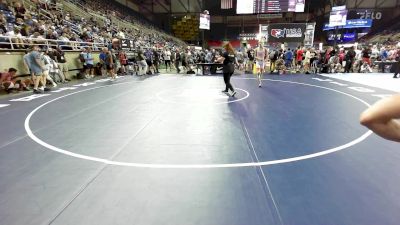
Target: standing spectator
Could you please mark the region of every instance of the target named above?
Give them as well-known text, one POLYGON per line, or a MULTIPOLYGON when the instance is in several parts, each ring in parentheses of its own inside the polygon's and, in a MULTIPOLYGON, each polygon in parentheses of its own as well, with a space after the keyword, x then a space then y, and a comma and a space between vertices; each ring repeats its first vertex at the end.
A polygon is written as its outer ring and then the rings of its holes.
POLYGON ((296 52, 296 58, 297 72, 300 72, 302 65, 304 51, 302 51, 304 50, 300 47, 299 46, 296 52))
POLYGON ((177 73, 180 73, 181 55, 179 49, 176 49, 175 54, 174 52, 175 58, 175 67, 177 71, 177 73))
POLYGON ((164 52, 164 58, 165 62, 166 70, 168 70, 168 66, 171 72, 171 52, 167 47, 164 52))
POLYGON ((139 69, 138 75, 140 76, 145 75, 148 69, 148 65, 147 62, 145 54, 144 56, 143 48, 141 47, 139 47, 138 56, 138 61, 137 59, 138 63, 139 69))
POLYGON ((43 73, 45 77, 45 83, 47 80, 50 81, 52 83, 53 87, 57 87, 57 84, 54 82, 53 77, 50 76, 50 74, 54 75, 54 74, 56 70, 57 65, 55 65, 54 61, 48 56, 49 50, 45 51, 47 52, 42 52, 41 59, 44 65, 44 68, 43 73))
MULTIPOLYGON (((23 62, 25 69, 29 75, 30 74, 32 77, 32 74, 30 70, 30 62, 29 58, 30 50, 31 49, 26 50, 24 55, 23 58, 23 62)), ((33 76, 32 79, 33 81, 33 76)))
POLYGON ((153 59, 153 55, 152 52, 150 48, 148 48, 145 52, 144 54, 146 59, 146 62, 148 66, 148 71, 145 72, 149 75, 153 74, 152 73, 152 69, 151 71, 152 67, 154 71, 153 59))
POLYGON ((92 54, 91 49, 90 47, 86 47, 84 52, 83 57, 85 61, 84 64, 85 72, 85 76, 87 79, 95 77, 94 76, 94 59, 92 54))
POLYGON ((106 74, 106 69, 107 71, 106 64, 107 49, 108 48, 104 47, 99 55, 99 62, 101 66, 101 72, 102 76, 105 76, 106 74))
POLYGON ((345 56, 346 65, 345 66, 345 73, 350 73, 350 70, 353 70, 352 67, 354 63, 356 55, 356 52, 354 51, 354 47, 350 48, 352 49, 349 49, 345 56))
POLYGON ((116 74, 114 70, 115 68, 115 63, 113 55, 111 51, 107 49, 106 54, 106 60, 105 60, 107 72, 111 75, 111 81, 115 81, 116 79, 116 74))
POLYGON ((293 53, 290 48, 285 52, 285 64, 286 68, 290 69, 292 66, 293 57, 293 53))
POLYGON ((256 65, 254 64, 255 60, 255 50, 253 48, 249 48, 248 52, 247 50, 248 66, 247 64, 248 72, 249 70, 252 74, 254 68, 252 68, 256 65))
POLYGON ((394 75, 393 78, 398 78, 398 74, 400 73, 400 61, 399 57, 396 58, 397 64, 396 62, 393 66, 394 75))
POLYGON ((154 69, 156 74, 159 74, 159 67, 160 57, 160 53, 158 52, 156 47, 154 47, 153 50, 154 62, 153 60, 154 69))
POLYGON ((63 51, 60 47, 56 47, 58 48, 54 51, 55 59, 55 60, 57 63, 58 64, 61 75, 63 78, 64 82, 71 81, 68 79, 69 75, 69 70, 66 57, 65 58, 65 54, 63 51))
POLYGON ((32 52, 30 53, 28 58, 31 72, 34 77, 34 87, 33 92, 37 94, 41 93, 38 88, 41 83, 44 91, 49 91, 50 89, 46 87, 46 77, 44 74, 45 67, 42 61, 42 58, 39 52, 39 47, 37 46, 33 46, 32 52))
POLYGON ((184 51, 186 50, 183 50, 180 57, 181 57, 182 70, 183 68, 185 71, 186 73, 188 69, 188 56, 186 52, 184 51))
POLYGON ((170 51, 171 55, 171 59, 170 57, 171 61, 171 70, 173 69, 177 69, 175 68, 176 54, 175 55, 174 51, 170 51))
POLYGON ((306 51, 304 61, 303 65, 304 64, 305 75, 306 74, 310 74, 311 57, 311 52, 309 47, 306 51))
POLYGON ((121 50, 119 53, 119 59, 121 66, 121 73, 123 74, 127 74, 126 69, 126 67, 128 63, 127 55, 126 55, 125 51, 121 50))

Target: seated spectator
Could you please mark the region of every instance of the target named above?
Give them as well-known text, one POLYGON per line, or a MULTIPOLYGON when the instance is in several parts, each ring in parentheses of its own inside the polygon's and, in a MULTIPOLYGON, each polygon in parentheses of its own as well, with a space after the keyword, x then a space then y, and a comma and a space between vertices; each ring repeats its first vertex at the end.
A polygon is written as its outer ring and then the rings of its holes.
POLYGON ((5 24, 7 24, 7 20, 5 15, 2 13, 0 13, 0 23, 5 24))
POLYGON ((32 27, 34 22, 32 18, 32 15, 27 13, 25 13, 24 20, 25 20, 25 24, 31 27, 32 27))
POLYGON ((6 93, 11 93, 13 89, 29 91, 29 89, 28 87, 30 83, 29 80, 25 80, 19 79, 15 77, 17 71, 15 68, 11 68, 6 72, 1 74, 0 83, 2 88, 3 88, 8 92, 6 93))
POLYGON ((360 69, 360 72, 363 73, 372 73, 372 70, 369 64, 367 63, 369 62, 364 61, 360 69))
POLYGON ((4 0, 0 0, 0 10, 4 10, 9 11, 10 10, 8 5, 6 1, 4 0))
POLYGON ((25 15, 26 11, 25 7, 19 2, 15 2, 14 6, 15 16, 16 18, 20 18, 23 19, 25 15))
POLYGON ((25 49, 25 43, 21 33, 20 32, 20 28, 16 27, 15 26, 14 30, 10 31, 6 33, 6 36, 9 36, 14 44, 14 49, 25 49))

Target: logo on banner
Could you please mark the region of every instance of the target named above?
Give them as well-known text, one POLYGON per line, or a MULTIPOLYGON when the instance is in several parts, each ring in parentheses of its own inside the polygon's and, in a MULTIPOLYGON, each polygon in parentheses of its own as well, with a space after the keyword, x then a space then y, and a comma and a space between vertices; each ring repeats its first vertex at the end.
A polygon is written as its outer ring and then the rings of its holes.
POLYGON ((271 29, 271 36, 275 37, 276 38, 284 37, 285 35, 285 31, 281 29, 271 29))
POLYGON ((289 29, 283 28, 285 29, 271 29, 271 36, 276 37, 274 38, 279 38, 287 36, 285 37, 287 38, 301 38, 303 36, 301 28, 295 28, 289 29))

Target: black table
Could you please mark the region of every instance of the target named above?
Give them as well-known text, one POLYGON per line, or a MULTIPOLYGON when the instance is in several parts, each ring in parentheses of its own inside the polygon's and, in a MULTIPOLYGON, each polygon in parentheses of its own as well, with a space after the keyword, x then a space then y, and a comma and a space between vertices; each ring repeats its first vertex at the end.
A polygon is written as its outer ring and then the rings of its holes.
POLYGON ((377 61, 374 63, 378 64, 378 72, 386 73, 385 72, 385 68, 388 66, 390 66, 390 71, 393 71, 394 67, 394 65, 398 63, 399 62, 393 61, 377 61))
POLYGON ((212 73, 211 69, 213 66, 217 67, 221 67, 224 65, 220 63, 199 63, 195 64, 197 65, 197 72, 196 72, 198 75, 198 70, 200 65, 202 68, 202 75, 206 75, 205 72, 205 68, 209 67, 210 69, 210 74, 214 74, 216 73, 212 73))

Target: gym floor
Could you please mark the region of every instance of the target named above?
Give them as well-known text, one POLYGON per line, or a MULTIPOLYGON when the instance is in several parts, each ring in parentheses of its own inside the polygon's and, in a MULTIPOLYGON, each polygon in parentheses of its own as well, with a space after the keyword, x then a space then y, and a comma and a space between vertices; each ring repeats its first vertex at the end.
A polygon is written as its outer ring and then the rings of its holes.
POLYGON ((398 144, 382 140, 360 125, 358 121, 360 113, 382 97, 394 94, 395 92, 330 78, 306 75, 265 76, 262 89, 252 76, 237 76, 231 79, 239 94, 233 98, 220 92, 224 87, 222 76, 161 75, 150 77, 123 77, 114 82, 103 79, 60 88, 46 94, 33 96, 29 93, 16 96, 8 96, 0 100, 0 109, 2 133, 0 139, 0 224, 9 225, 47 224, 74 225, 132 224, 137 225, 325 225, 353 225, 400 224, 400 153, 398 144))

